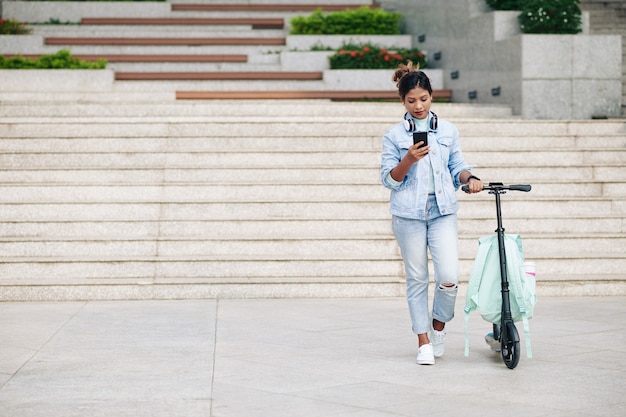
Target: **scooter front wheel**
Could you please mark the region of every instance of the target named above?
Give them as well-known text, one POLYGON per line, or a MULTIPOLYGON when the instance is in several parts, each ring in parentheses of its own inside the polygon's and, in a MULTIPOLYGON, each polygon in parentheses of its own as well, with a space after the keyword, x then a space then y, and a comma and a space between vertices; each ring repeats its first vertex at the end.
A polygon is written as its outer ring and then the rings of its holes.
POLYGON ((514 369, 518 364, 520 356, 520 341, 518 332, 513 322, 509 322, 501 328, 501 351, 502 357, 506 365, 510 369, 514 369))

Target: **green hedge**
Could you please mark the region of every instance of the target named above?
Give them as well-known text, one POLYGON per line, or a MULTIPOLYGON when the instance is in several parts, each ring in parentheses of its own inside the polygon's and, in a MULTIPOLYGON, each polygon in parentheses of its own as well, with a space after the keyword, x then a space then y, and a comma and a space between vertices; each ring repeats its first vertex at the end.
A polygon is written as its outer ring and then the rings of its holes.
POLYGON ((497 10, 521 10, 522 6, 522 0, 486 0, 486 2, 492 9, 497 10))
POLYGON ((427 64, 426 55, 418 49, 407 49, 399 48, 390 50, 369 44, 355 45, 357 44, 344 44, 335 54, 329 57, 330 69, 394 69, 401 63, 406 63, 409 59, 415 64, 419 64, 419 68, 426 68, 427 64))
POLYGON ((579 0, 524 0, 523 4, 522 11, 518 18, 522 32, 532 34, 575 34, 581 32, 582 21, 581 17, 582 13, 579 4, 579 0))
POLYGON ((107 61, 103 59, 93 62, 85 61, 72 57, 68 50, 63 49, 54 54, 43 55, 36 59, 31 59, 20 56, 6 58, 0 55, 0 69, 102 69, 106 68, 107 61))
POLYGON ((582 21, 581 17, 580 0, 486 0, 486 2, 493 10, 520 10, 522 11, 518 17, 520 28, 523 33, 536 34, 575 34, 581 32, 582 21))
POLYGON ((380 8, 376 9, 371 9, 368 7, 364 6, 357 9, 349 9, 342 11, 328 13, 324 13, 321 9, 318 9, 308 16, 298 16, 291 19, 291 34, 298 35, 326 35, 349 34, 367 34, 390 35, 400 34, 400 22, 402 17, 400 13, 386 11, 380 8))

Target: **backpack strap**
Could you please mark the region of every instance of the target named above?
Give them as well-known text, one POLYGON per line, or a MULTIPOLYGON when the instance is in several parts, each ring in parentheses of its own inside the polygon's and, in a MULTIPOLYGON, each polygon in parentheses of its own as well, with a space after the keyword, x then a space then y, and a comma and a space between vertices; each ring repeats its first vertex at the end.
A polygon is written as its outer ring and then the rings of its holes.
POLYGON ((465 344, 464 353, 465 358, 469 356, 469 314, 476 309, 477 305, 474 298, 478 292, 483 274, 488 253, 492 244, 493 240, 492 236, 488 236, 479 239, 479 245, 473 268, 472 269, 466 293, 466 304, 464 310, 465 313, 464 322, 465 344))
POLYGON ((465 311, 464 324, 464 332, 465 338, 464 355, 465 357, 469 357, 469 339, 468 335, 469 321, 469 317, 471 310, 466 307, 464 311, 465 311))

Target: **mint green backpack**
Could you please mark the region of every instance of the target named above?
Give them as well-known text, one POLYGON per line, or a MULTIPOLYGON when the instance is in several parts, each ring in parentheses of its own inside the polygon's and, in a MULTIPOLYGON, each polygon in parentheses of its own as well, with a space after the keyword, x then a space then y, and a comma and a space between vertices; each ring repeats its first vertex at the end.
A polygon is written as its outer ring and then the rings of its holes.
MULTIPOLYGON (((469 315, 473 310, 478 310, 484 320, 494 324, 501 324, 502 302, 499 251, 497 234, 479 238, 479 246, 467 288, 465 311, 465 356, 469 356, 469 344, 468 331, 469 315)), ((505 247, 507 267, 507 276, 509 283, 509 297, 512 317, 515 322, 522 321, 524 329, 527 358, 532 356, 528 319, 532 318, 535 305, 537 301, 535 289, 535 277, 525 272, 524 258, 520 236, 505 234, 505 247)))

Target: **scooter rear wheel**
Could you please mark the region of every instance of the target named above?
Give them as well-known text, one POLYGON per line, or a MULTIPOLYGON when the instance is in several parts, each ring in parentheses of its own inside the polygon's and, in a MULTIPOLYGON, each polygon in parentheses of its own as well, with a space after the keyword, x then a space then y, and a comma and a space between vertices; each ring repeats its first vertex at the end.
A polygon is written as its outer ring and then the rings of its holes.
POLYGON ((501 351, 502 357, 506 365, 510 369, 514 369, 518 364, 520 356, 520 341, 518 332, 513 322, 510 322, 501 328, 501 351))

